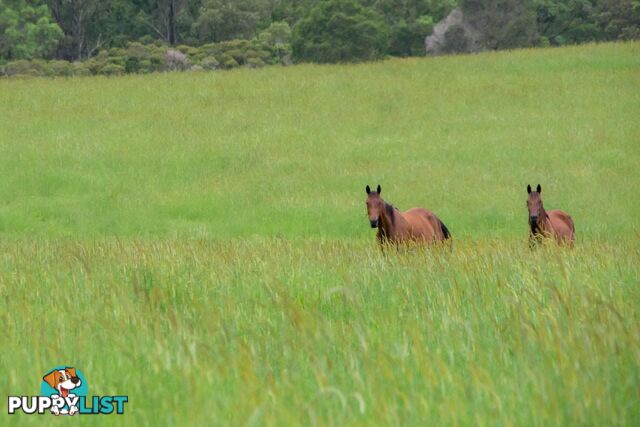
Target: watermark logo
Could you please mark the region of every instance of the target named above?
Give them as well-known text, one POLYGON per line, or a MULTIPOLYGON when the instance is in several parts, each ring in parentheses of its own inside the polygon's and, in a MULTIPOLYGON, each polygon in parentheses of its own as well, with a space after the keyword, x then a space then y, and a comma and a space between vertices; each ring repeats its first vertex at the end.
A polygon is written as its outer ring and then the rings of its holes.
POLYGON ((56 416, 65 415, 72 415, 124 414, 125 405, 128 401, 128 396, 88 396, 88 384, 83 374, 77 368, 68 366, 58 366, 46 373, 42 378, 40 396, 8 396, 8 411, 10 415, 20 411, 29 414, 44 414, 48 412, 56 416))

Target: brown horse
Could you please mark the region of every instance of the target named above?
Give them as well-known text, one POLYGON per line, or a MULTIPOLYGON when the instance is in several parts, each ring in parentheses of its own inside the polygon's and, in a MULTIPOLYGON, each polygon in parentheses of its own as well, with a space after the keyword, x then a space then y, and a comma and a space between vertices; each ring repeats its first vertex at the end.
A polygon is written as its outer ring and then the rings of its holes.
POLYGON ((575 229, 573 221, 570 215, 560 210, 545 211, 542 200, 541 199, 541 185, 539 184, 534 192, 529 184, 527 187, 528 197, 527 204, 529 215, 530 237, 530 247, 545 237, 552 237, 559 243, 564 243, 572 247, 575 239, 575 229))
POLYGON ((413 208, 402 213, 380 197, 381 189, 380 184, 374 193, 367 184, 366 188, 367 198, 366 203, 369 220, 372 228, 378 228, 377 239, 380 244, 390 243, 395 244, 406 242, 428 243, 447 240, 451 238, 449 231, 443 222, 433 213, 423 208, 413 208))

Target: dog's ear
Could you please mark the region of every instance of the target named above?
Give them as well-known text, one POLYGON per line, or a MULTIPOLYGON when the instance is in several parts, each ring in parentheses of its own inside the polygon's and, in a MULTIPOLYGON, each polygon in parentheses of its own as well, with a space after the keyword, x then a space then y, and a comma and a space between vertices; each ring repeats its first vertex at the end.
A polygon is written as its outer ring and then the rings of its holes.
POLYGON ((55 389, 57 384, 57 377, 59 374, 58 370, 53 370, 53 371, 43 377, 43 380, 51 387, 55 389))
POLYGON ((77 377, 75 368, 71 367, 67 367, 66 370, 69 374, 71 378, 77 377))

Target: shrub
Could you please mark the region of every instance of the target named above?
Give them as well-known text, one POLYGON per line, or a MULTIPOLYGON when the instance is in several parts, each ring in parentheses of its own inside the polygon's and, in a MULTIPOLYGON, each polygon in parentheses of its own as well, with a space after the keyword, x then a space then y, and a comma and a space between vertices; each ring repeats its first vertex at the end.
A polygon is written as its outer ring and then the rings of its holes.
POLYGON ((154 52, 149 59, 151 63, 154 70, 160 70, 162 67, 164 63, 164 53, 154 52))
POLYGON ((238 62, 231 56, 230 55, 225 53, 221 55, 220 62, 222 63, 224 68, 227 69, 233 68, 239 66, 238 62))
POLYGON ((120 66, 124 69, 126 65, 127 60, 123 57, 116 56, 112 56, 108 58, 108 62, 107 65, 112 64, 120 66))
POLYGON ((219 44, 215 43, 208 43, 210 44, 206 44, 199 47, 200 52, 206 56, 214 56, 221 51, 219 44))
POLYGON ((84 68, 89 71, 92 75, 98 75, 100 71, 103 65, 103 64, 99 62, 96 58, 92 58, 83 62, 84 68))
POLYGON ((139 61, 137 72, 142 73, 148 73, 152 72, 156 70, 153 65, 151 61, 147 59, 146 59, 139 61))
POLYGON ((126 54, 128 57, 140 60, 147 59, 151 54, 151 47, 142 44, 137 42, 133 42, 128 44, 126 51, 126 54))
POLYGON ((152 54, 152 50, 151 47, 143 45, 137 42, 133 42, 128 44, 126 51, 126 57, 125 68, 127 73, 138 72, 146 72, 146 70, 150 68, 150 58, 152 54))
POLYGON ((53 74, 51 69, 45 60, 16 60, 8 63, 4 68, 5 75, 10 76, 49 76, 53 74))
POLYGON ((74 74, 74 67, 70 62, 62 60, 54 60, 49 62, 49 67, 53 76, 70 76, 74 74))
POLYGON ((237 63, 241 65, 245 63, 246 63, 246 51, 244 51, 240 49, 233 49, 228 51, 227 50, 226 54, 234 59, 237 63))
POLYGON ((112 48, 107 51, 104 52, 108 52, 108 56, 111 57, 123 57, 127 56, 127 52, 125 49, 121 48, 112 48))
POLYGON ((188 52, 190 48, 190 46, 184 45, 180 45, 176 47, 175 46, 175 51, 176 50, 186 55, 188 52))
POLYGON ((259 68, 265 66, 265 64, 261 59, 256 57, 251 57, 253 58, 248 58, 246 65, 249 68, 259 68))
POLYGON ((261 67, 267 64, 290 63, 290 57, 286 50, 278 50, 275 35, 262 35, 262 40, 235 40, 218 43, 210 43, 197 48, 182 45, 175 49, 170 49, 160 44, 145 45, 138 42, 129 42, 125 48, 113 48, 100 51, 97 55, 82 62, 27 60, 14 61, 5 65, 0 68, 0 75, 60 76, 83 75, 115 75, 125 73, 148 73, 158 71, 212 70, 232 68, 242 66, 253 68, 261 67))
POLYGON ((214 56, 210 56, 203 59, 200 64, 205 70, 215 70, 219 68, 220 67, 220 63, 214 56))
POLYGON ((78 61, 72 63, 73 75, 80 76, 89 76, 93 74, 89 67, 88 66, 89 61, 82 62, 78 61))
POLYGON ((125 69, 124 66, 113 63, 110 63, 101 68, 100 73, 100 74, 105 75, 119 75, 125 73, 125 69))

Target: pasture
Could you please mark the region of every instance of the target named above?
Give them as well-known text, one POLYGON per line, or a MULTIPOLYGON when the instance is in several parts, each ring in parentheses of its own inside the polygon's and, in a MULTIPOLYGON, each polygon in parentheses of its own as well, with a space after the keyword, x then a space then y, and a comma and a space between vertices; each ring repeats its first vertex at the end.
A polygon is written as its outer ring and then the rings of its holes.
MULTIPOLYGON (((92 394, 128 394, 130 399, 125 416, 79 417, 76 423, 96 425, 444 425, 640 425, 640 261, 638 189, 640 185, 640 43, 627 43, 490 53, 469 56, 399 59, 361 65, 276 67, 259 70, 95 78, 0 80, 0 324, 3 328, 0 388, 4 396, 38 394, 40 377, 52 366, 67 363, 82 369, 92 394), (452 251, 409 249, 383 257, 366 218, 364 186, 381 183, 385 199, 402 209, 420 205, 431 209, 445 222, 454 238, 452 251), (527 247, 526 185, 542 183, 545 208, 567 210, 576 222, 576 248, 570 252, 548 244, 532 252, 527 247)), ((43 416, 3 415, 3 425, 39 425, 43 416)))

